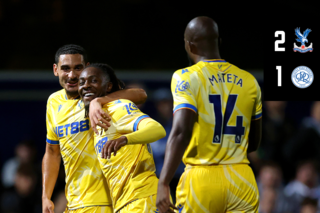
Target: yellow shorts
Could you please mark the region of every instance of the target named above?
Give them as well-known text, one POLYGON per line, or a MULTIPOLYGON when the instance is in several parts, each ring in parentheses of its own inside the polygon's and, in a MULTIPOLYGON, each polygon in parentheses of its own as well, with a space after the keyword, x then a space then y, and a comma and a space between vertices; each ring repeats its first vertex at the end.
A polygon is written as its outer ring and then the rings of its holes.
POLYGON ((156 205, 156 194, 144 198, 138 199, 129 203, 122 208, 118 211, 116 212, 119 213, 158 213, 158 211, 156 205))
POLYGON ((80 208, 72 210, 65 209, 64 213, 113 213, 113 209, 111 205, 109 206, 92 206, 80 208))
POLYGON ((192 166, 188 165, 181 177, 177 187, 176 196, 177 200, 176 205, 179 209, 179 213, 187 213, 191 212, 202 213, 222 213, 226 212, 228 213, 235 212, 258 213, 259 199, 259 194, 255 178, 251 168, 245 164, 237 164, 233 165, 198 166, 192 166))

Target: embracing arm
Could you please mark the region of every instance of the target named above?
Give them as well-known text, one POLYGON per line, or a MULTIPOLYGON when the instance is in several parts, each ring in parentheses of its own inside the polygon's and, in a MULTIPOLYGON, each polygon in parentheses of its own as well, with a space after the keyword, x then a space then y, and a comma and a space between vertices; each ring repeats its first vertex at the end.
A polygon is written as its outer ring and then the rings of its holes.
POLYGON ((145 102, 147 98, 147 96, 146 92, 142 89, 137 88, 133 88, 131 89, 126 89, 117 91, 107 95, 107 96, 96 98, 95 99, 91 101, 90 106, 89 115, 91 126, 96 133, 98 134, 98 132, 96 128, 96 125, 98 125, 106 130, 111 126, 108 122, 111 118, 110 117, 106 112, 102 110, 102 106, 112 101, 114 101, 118 99, 126 99, 130 100, 136 104, 141 104, 145 102))
POLYGON ((184 153, 189 144, 192 135, 193 127, 197 117, 197 115, 194 111, 187 109, 182 109, 175 112, 173 119, 173 124, 171 132, 168 139, 165 154, 164 164, 163 165, 159 180, 158 188, 157 205, 158 209, 162 212, 173 212, 173 210, 167 208, 169 206, 176 209, 176 207, 170 202, 169 195, 170 192, 169 185, 177 169, 181 162, 184 153))
POLYGON ((249 136, 247 153, 249 153, 257 150, 259 146, 261 141, 262 129, 262 118, 261 118, 257 120, 252 120, 251 122, 249 136))
POLYGON ((61 160, 60 148, 59 145, 52 145, 48 143, 47 143, 46 147, 46 151, 42 162, 42 199, 43 213, 53 213, 54 211, 54 205, 52 201, 51 202, 51 198, 56 181, 58 176, 61 160))
POLYGON ((156 121, 150 118, 146 118, 142 120, 141 120, 138 126, 138 127, 137 131, 127 134, 118 138, 117 139, 108 141, 104 146, 102 150, 102 154, 101 157, 104 158, 110 158, 113 151, 115 156, 117 154, 116 153, 121 147, 126 145, 143 144, 151 143, 160 139, 166 136, 166 132, 162 125, 160 124, 156 121))
POLYGON ((104 97, 97 98, 97 101, 102 105, 106 104, 112 101, 119 99, 127 99, 135 103, 136 104, 142 104, 146 102, 147 96, 146 92, 142 89, 138 88, 133 88, 129 89, 125 89, 121 90, 111 93, 104 97))

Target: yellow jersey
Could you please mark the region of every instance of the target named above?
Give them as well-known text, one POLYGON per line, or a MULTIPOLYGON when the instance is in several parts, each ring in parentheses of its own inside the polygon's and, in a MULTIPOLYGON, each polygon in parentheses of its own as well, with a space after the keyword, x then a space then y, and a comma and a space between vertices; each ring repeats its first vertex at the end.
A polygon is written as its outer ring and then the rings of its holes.
POLYGON ((197 113, 197 120, 194 125, 191 140, 183 156, 183 160, 184 164, 197 165, 230 164, 248 164, 247 154, 248 142, 251 120, 261 118, 262 114, 261 91, 257 81, 253 75, 229 63, 222 59, 217 60, 203 60, 192 66, 178 70, 173 74, 171 86, 174 102, 174 113, 181 109, 189 109, 197 113))
MULTIPOLYGON (((117 152, 116 156, 112 155, 110 159, 105 159, 101 158, 101 150, 106 142, 120 137, 125 134, 132 133, 138 129, 139 122, 143 119, 150 119, 149 116, 141 112, 133 102, 124 99, 121 99, 105 104, 103 109, 107 111, 111 117, 111 125, 107 131, 103 131, 101 135, 95 135, 94 145, 102 169, 108 184, 111 194, 114 211, 116 212, 128 203, 140 198, 144 198, 157 193, 158 178, 156 177, 154 161, 150 144, 134 144, 121 147, 117 152)), ((100 132, 101 128, 97 127, 100 132)))
POLYGON ((82 101, 78 99, 72 100, 68 100, 65 90, 63 89, 52 94, 49 98, 47 104, 47 116, 46 120, 47 128, 47 143, 54 145, 59 145, 64 165, 66 177, 65 179, 66 183, 65 192, 68 203, 67 205, 69 209, 73 209, 97 205, 112 205, 111 200, 106 182, 97 159, 93 144, 93 131, 89 126, 89 119, 84 117, 85 115, 84 105, 82 101))

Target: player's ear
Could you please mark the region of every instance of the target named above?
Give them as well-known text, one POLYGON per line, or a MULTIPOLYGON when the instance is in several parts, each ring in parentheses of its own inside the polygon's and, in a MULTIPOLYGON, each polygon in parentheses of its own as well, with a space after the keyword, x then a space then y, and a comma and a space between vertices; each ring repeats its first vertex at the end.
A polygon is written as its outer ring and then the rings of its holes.
POLYGON ((185 48, 187 52, 190 52, 191 48, 190 45, 190 41, 186 40, 185 41, 185 48))
POLYGON ((112 82, 108 82, 107 91, 108 92, 110 92, 113 86, 112 82))
POLYGON ((58 73, 58 65, 54 63, 53 66, 53 71, 55 76, 59 76, 58 73))
POLYGON ((197 49, 194 43, 193 42, 189 42, 188 40, 189 45, 188 43, 189 49, 189 51, 193 54, 197 54, 197 49))

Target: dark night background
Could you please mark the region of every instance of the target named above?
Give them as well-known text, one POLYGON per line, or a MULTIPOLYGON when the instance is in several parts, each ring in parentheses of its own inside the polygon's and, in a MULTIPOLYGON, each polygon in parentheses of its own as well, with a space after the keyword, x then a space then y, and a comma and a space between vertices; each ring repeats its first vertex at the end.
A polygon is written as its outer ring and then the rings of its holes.
POLYGON ((136 69, 143 70, 166 69, 174 70, 187 65, 187 60, 183 40, 184 29, 189 21, 196 16, 210 16, 218 23, 221 36, 223 40, 221 56, 230 62, 244 69, 261 69, 263 65, 263 54, 261 50, 263 43, 263 33, 261 24, 262 14, 243 5, 228 7, 227 3, 220 3, 216 4, 212 1, 205 1, 194 5, 185 3, 181 4, 171 1, 126 0, 114 1, 74 1, 52 0, 47 1, 27 0, 13 0, 9 1, 1 1, 0 21, 1 25, 1 60, 0 69, 51 69, 56 49, 65 44, 72 43, 81 45, 87 49, 91 61, 107 62, 116 69, 136 69))

